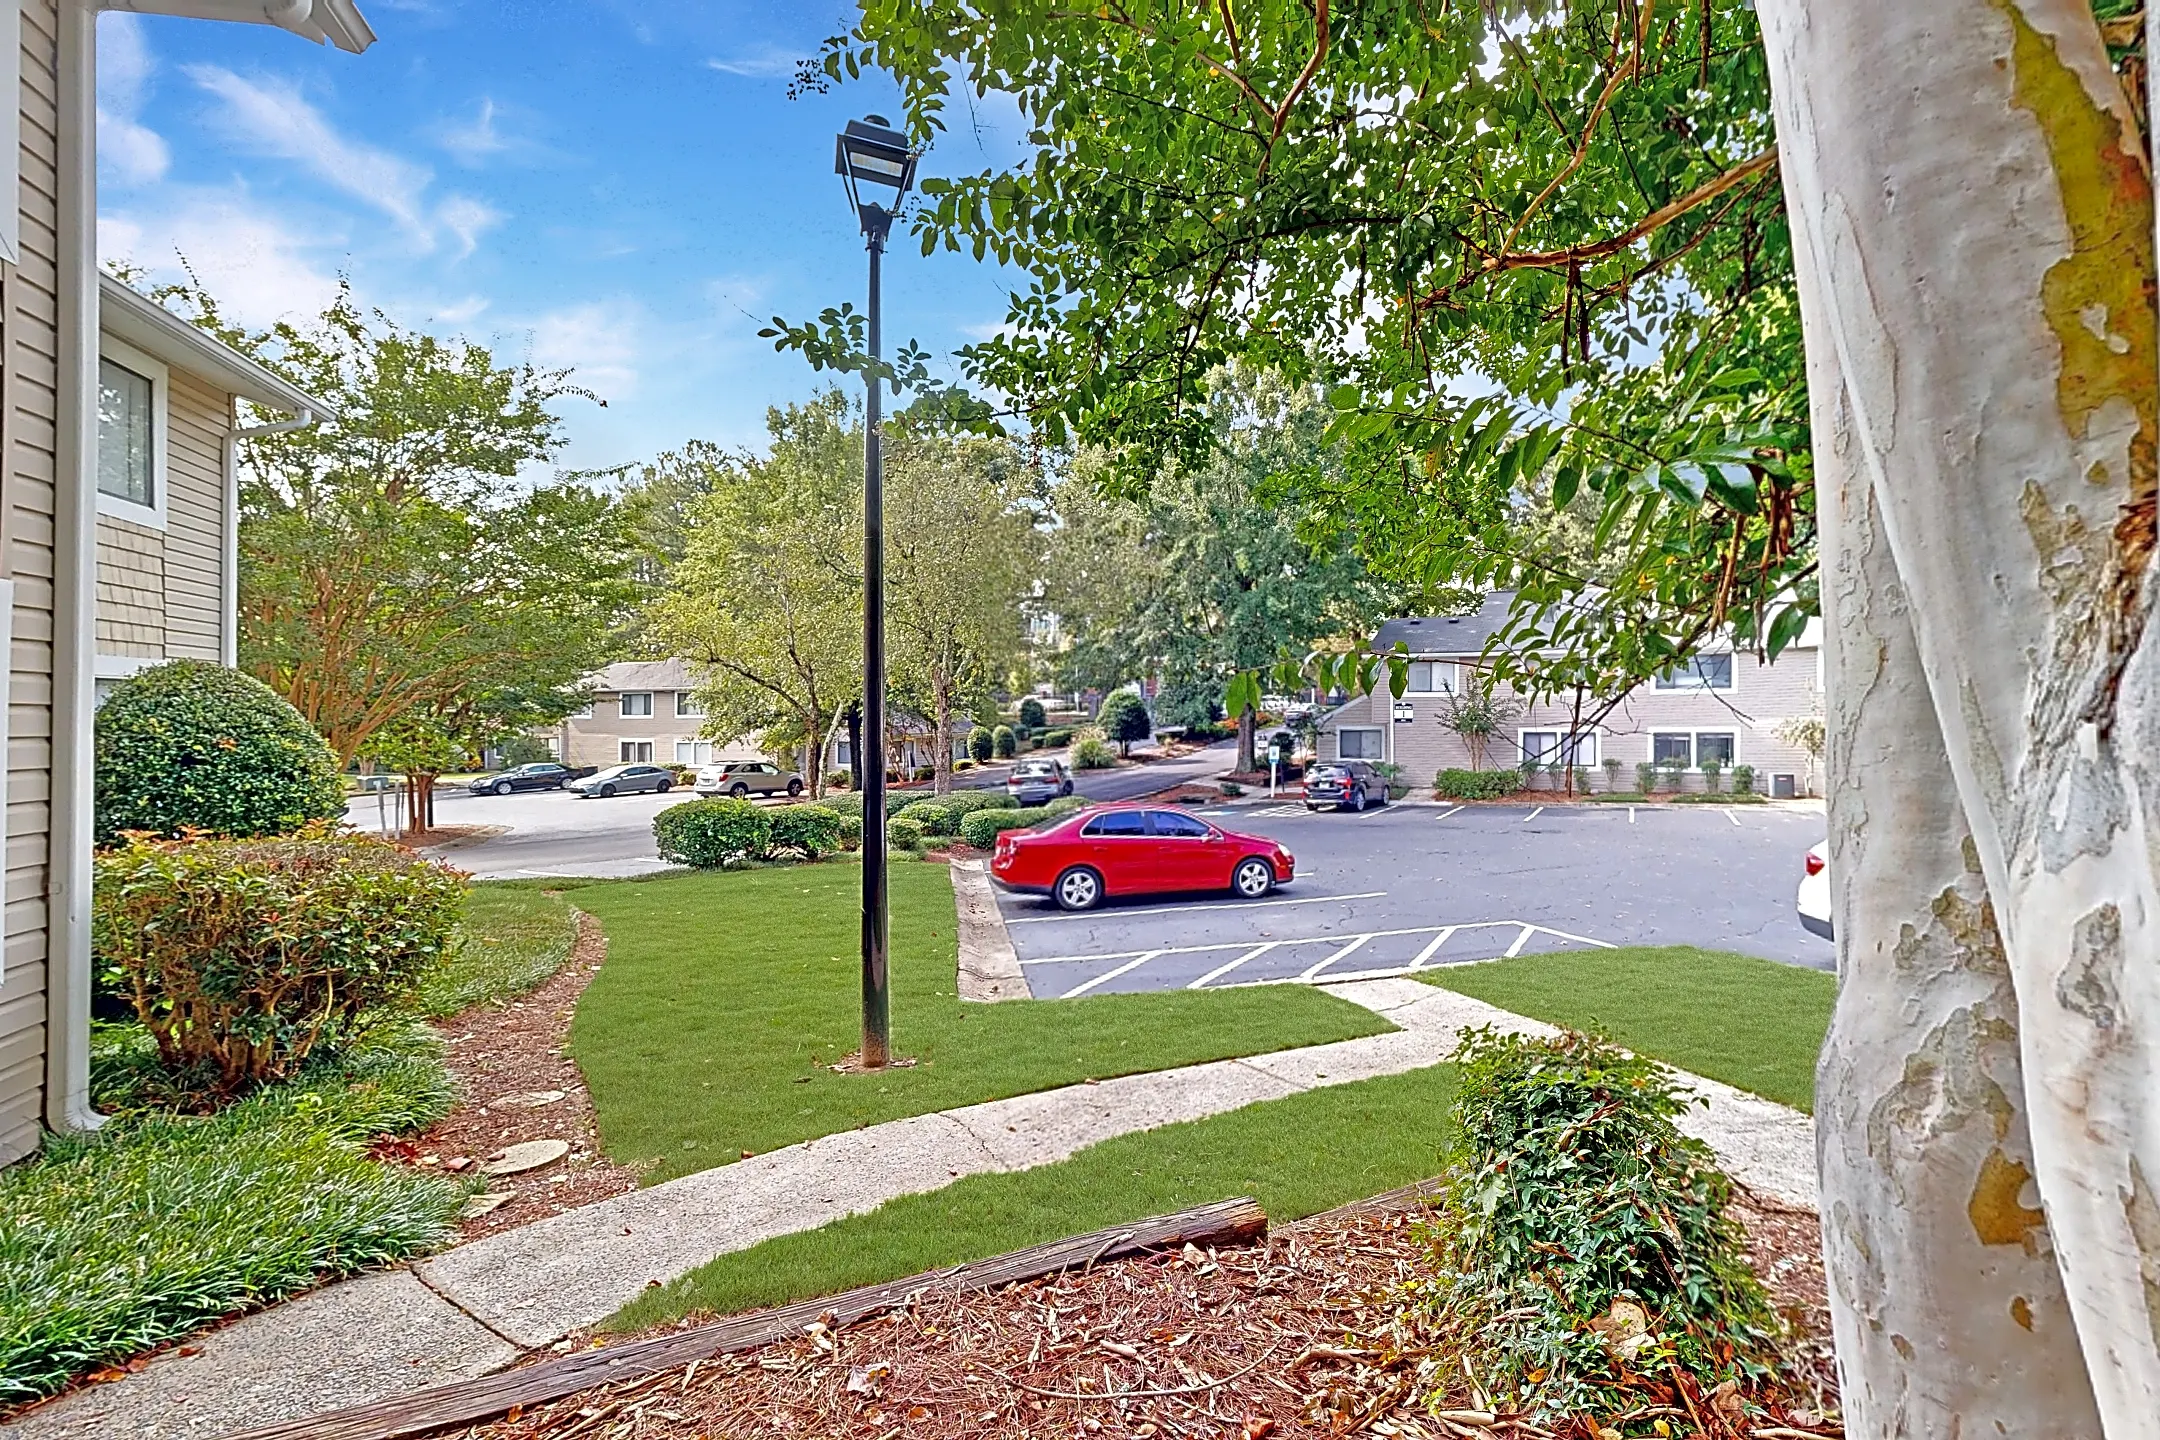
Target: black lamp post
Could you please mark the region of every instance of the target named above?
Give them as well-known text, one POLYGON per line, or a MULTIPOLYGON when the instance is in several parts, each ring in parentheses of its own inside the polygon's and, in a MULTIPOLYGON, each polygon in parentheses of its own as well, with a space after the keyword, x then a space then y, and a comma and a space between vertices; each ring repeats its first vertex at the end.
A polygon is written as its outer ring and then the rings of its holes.
POLYGON ((885 824, 885 662, 883 620, 883 518, 881 448, 881 381, 876 369, 881 353, 881 257, 891 224, 913 180, 916 158, 905 137, 881 115, 848 123, 836 141, 836 171, 842 176, 865 238, 869 264, 868 335, 872 368, 868 376, 865 445, 864 640, 865 678, 861 731, 867 763, 863 767, 863 859, 861 941, 862 1029, 861 1062, 865 1068, 881 1068, 890 1058, 888 947, 887 843, 885 824))

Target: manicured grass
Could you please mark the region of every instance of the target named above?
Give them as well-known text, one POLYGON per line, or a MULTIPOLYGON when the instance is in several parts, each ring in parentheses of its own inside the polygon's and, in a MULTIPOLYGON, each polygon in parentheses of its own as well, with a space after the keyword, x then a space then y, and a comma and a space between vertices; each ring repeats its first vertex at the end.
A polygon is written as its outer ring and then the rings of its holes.
POLYGON ((936 1192, 892 1200, 876 1210, 719 1258, 632 1303, 609 1323, 624 1331, 659 1324, 696 1310, 726 1313, 844 1290, 1220 1199, 1252 1195, 1277 1224, 1433 1176, 1453 1091, 1453 1067, 1439 1066, 1395 1076, 1315 1090, 1202 1120, 1124 1136, 1087 1148, 1064 1162, 1016 1173, 966 1177, 936 1192))
POLYGON ((0 1401, 28 1399, 56 1388, 72 1375, 120 1361, 232 1312, 278 1299, 331 1278, 437 1247, 448 1239, 468 1186, 434 1175, 377 1164, 363 1155, 369 1136, 421 1127, 448 1111, 453 1095, 429 1034, 390 1029, 362 1053, 312 1064, 292 1083, 269 1088, 201 1120, 151 1112, 115 1119, 96 1136, 48 1138, 44 1152, 0 1173, 0 1401))
POLYGON ((1422 972, 1417 978, 1511 1011, 1573 1028, 1600 1031, 1636 1052, 1811 1113, 1815 1066, 1829 1022, 1836 984, 1829 974, 1738 954, 1680 946, 1567 951, 1422 972))
POLYGON ((650 1165, 648 1180, 662 1180, 811 1138, 883 1121, 1068 1084, 1382 1032, 1391 1027, 1368 1012, 1307 987, 1095 997, 1072 1001, 961 1005, 955 993, 955 909, 947 870, 935 864, 899 862, 891 870, 891 1008, 894 1051, 918 1064, 875 1075, 839 1075, 823 1067, 855 1049, 859 1032, 858 896, 861 871, 853 864, 819 864, 590 885, 574 890, 576 905, 599 918, 608 936, 609 957, 576 1011, 570 1049, 587 1077, 607 1153, 622 1164, 650 1165))
POLYGON ((575 913, 561 893, 518 882, 475 883, 468 892, 459 943, 443 966, 423 986, 420 998, 421 1012, 433 1018, 447 1017, 481 1003, 501 1002, 527 992, 553 975, 569 956, 576 937, 575 913))

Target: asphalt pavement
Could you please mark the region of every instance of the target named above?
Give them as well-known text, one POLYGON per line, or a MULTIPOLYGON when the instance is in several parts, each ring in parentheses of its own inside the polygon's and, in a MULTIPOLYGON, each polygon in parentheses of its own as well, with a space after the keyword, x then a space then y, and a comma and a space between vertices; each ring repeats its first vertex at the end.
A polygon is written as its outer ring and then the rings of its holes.
POLYGON ((999 902, 1031 989, 1039 997, 1295 980, 1333 982, 1544 951, 1640 944, 1685 944, 1732 950, 1814 968, 1830 968, 1832 947, 1800 928, 1792 905, 1804 854, 1824 833, 1821 813, 1802 808, 1697 806, 1396 805, 1355 815, 1285 804, 1200 810, 1221 826, 1280 840, 1296 855, 1298 878, 1261 902, 1218 896, 1150 897, 1069 916, 1041 897, 1002 895, 999 902))

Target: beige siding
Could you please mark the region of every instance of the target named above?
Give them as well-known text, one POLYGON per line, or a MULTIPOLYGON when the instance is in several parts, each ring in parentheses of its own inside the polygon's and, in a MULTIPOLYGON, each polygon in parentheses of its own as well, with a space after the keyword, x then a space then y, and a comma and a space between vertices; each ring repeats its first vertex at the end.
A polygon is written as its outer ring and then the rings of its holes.
POLYGON ((224 505, 223 453, 231 409, 230 398, 193 375, 175 368, 170 375, 168 418, 168 514, 165 535, 165 655, 217 661, 221 656, 225 510, 224 505))
POLYGON ((21 215, 23 263, 6 271, 0 329, 0 370, 4 370, 4 406, 0 406, 0 446, 4 446, 0 525, 7 565, 16 583, 9 737, 4 979, 0 979, 0 1163, 37 1145, 44 1089, 46 904, 51 742, 57 314, 55 37, 58 19, 54 0, 23 0, 22 15, 21 215))
MULTIPOLYGON (((677 742, 698 740, 702 718, 677 716, 675 709, 676 691, 653 691, 653 716, 622 718, 619 695, 604 690, 595 695, 592 716, 572 718, 564 723, 564 763, 574 767, 620 764, 622 740, 651 742, 653 764, 675 764, 677 742)), ((724 761, 766 758, 753 744, 740 743, 724 746, 714 745, 712 759, 724 761)))
POLYGON ((102 514, 97 521, 97 650, 100 655, 161 659, 165 653, 165 535, 157 529, 102 514))

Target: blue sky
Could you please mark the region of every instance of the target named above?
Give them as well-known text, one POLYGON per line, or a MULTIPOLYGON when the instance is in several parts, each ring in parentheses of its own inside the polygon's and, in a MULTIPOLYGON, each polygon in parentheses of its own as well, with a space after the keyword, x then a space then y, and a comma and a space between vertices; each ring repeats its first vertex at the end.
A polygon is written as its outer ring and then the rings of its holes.
MULTIPOLYGON (((864 292, 862 245, 832 166, 833 135, 847 118, 877 109, 898 117, 891 85, 871 78, 797 101, 785 97, 793 61, 846 24, 841 7, 611 0, 360 0, 381 41, 358 58, 261 26, 106 13, 100 23, 100 246, 104 260, 127 258, 161 278, 177 278, 182 254, 231 311, 252 325, 318 310, 344 273, 360 298, 405 323, 489 342, 501 357, 569 367, 609 405, 567 401, 568 467, 592 468, 645 458, 694 437, 757 445, 766 406, 807 396, 822 379, 754 334, 775 313, 798 319, 864 292)), ((921 257, 916 243, 896 237, 885 277, 887 346, 912 336, 940 354, 987 334, 1004 319, 1008 277, 965 254, 921 257)), ((957 104, 922 173, 960 174, 1017 161, 1023 136, 1010 104, 957 104)))

